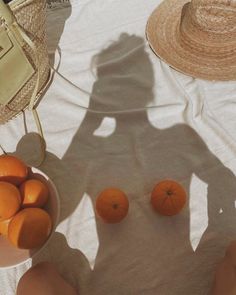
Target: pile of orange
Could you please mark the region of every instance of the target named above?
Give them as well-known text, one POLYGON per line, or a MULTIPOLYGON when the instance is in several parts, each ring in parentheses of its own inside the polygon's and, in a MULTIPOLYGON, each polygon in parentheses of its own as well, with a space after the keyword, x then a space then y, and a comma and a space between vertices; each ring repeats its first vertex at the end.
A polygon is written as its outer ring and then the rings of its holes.
POLYGON ((8 155, 1 155, 0 158, 0 234, 5 236, 15 246, 22 249, 31 249, 39 247, 43 245, 50 234, 52 227, 51 219, 48 213, 43 209, 47 202, 49 197, 49 191, 46 185, 42 182, 29 176, 29 169, 26 164, 16 157, 8 155))

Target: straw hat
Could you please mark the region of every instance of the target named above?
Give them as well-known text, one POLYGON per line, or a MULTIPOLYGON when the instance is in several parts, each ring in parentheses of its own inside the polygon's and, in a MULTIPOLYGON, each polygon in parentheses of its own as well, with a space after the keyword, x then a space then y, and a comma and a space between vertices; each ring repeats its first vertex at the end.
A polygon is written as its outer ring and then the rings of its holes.
POLYGON ((181 72, 191 76, 211 80, 236 80, 236 0, 192 0, 190 3, 189 0, 164 0, 151 15, 148 21, 146 29, 146 33, 148 41, 155 54, 161 58, 171 66, 181 72))

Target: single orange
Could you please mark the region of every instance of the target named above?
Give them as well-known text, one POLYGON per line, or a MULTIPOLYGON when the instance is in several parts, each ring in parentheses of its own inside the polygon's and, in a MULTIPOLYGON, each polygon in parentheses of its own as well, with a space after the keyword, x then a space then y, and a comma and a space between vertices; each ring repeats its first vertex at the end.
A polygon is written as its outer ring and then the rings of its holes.
POLYGON ((25 180, 26 180, 28 173, 28 169, 26 165, 19 159, 16 157, 9 155, 1 155, 0 158, 0 181, 6 181, 11 183, 15 185, 19 185, 21 183, 25 180))
POLYGON ((96 209, 97 213, 105 222, 110 223, 117 223, 119 222, 126 217, 127 214, 129 209, 129 202, 127 196, 121 190, 114 188, 109 188, 100 193, 101 194, 97 197, 96 204, 96 209))
POLYGON ((8 219, 5 220, 1 221, 0 222, 0 234, 4 235, 8 235, 8 230, 9 224, 12 218, 8 219))
POLYGON ((21 198, 20 193, 17 187, 10 183, 2 181, 0 181, 0 221, 7 219, 8 219, 14 215, 20 208, 21 202, 21 198))
POLYGON ((48 213, 42 209, 38 208, 27 208, 22 210, 14 216, 10 222, 8 230, 8 237, 12 244, 19 248, 24 249, 31 249, 36 248, 41 246, 45 243, 47 239, 50 234, 52 228, 52 224, 51 219, 48 213))
POLYGON ((22 206, 23 208, 32 207, 43 207, 46 203, 48 199, 49 195, 49 191, 46 185, 42 182, 36 179, 29 179, 24 182, 20 185, 20 189, 22 200, 22 206))
POLYGON ((183 208, 185 205, 187 198, 186 193, 184 189, 180 184, 175 181, 171 180, 164 180, 156 185, 152 193, 151 198, 151 203, 154 209, 160 214, 170 216, 178 214, 183 208))

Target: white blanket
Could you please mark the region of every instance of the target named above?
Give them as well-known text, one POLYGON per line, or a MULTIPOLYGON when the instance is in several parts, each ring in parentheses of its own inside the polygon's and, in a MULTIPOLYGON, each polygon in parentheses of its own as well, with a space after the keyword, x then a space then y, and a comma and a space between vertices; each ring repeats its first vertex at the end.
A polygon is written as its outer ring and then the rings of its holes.
MULTIPOLYGON (((19 278, 31 265, 43 260, 49 260, 56 264, 60 272, 83 295, 202 295, 208 293, 212 282, 215 266, 221 258, 228 242, 236 237, 235 209, 236 191, 236 131, 236 82, 209 82, 188 77, 175 71, 159 60, 150 49, 145 38, 145 27, 148 16, 160 1, 130 0, 123 1, 111 0, 75 0, 71 1, 51 0, 48 12, 48 41, 51 60, 59 72, 78 87, 74 86, 56 73, 53 82, 38 108, 47 144, 47 158, 40 168, 51 177, 59 190, 61 201, 61 211, 60 222, 47 247, 31 261, 12 269, 0 270, 0 295, 14 295, 19 278), (188 194, 188 203, 184 210, 176 217, 160 217, 150 207, 150 194, 156 182, 167 178, 176 180, 184 186, 188 194), (128 194, 130 209, 127 218, 118 225, 107 225, 96 217, 94 206, 98 193, 106 187, 118 187, 128 194)), ((1 143, 7 151, 15 153, 31 165, 36 164, 40 150, 31 113, 26 113, 28 134, 26 136, 22 115, 1 127, 1 143)))

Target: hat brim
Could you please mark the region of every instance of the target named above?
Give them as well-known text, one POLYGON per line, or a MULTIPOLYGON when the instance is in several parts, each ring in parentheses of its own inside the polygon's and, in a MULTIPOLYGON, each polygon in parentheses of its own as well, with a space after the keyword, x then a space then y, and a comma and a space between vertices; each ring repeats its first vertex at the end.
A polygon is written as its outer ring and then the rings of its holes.
POLYGON ((179 30, 183 6, 190 1, 188 0, 164 0, 152 13, 148 20, 146 28, 146 34, 148 42, 154 53, 175 69, 183 73, 193 77, 209 80, 222 80, 220 81, 236 80, 236 54, 229 57, 219 56, 212 57, 195 53, 188 47, 181 43, 179 30))

